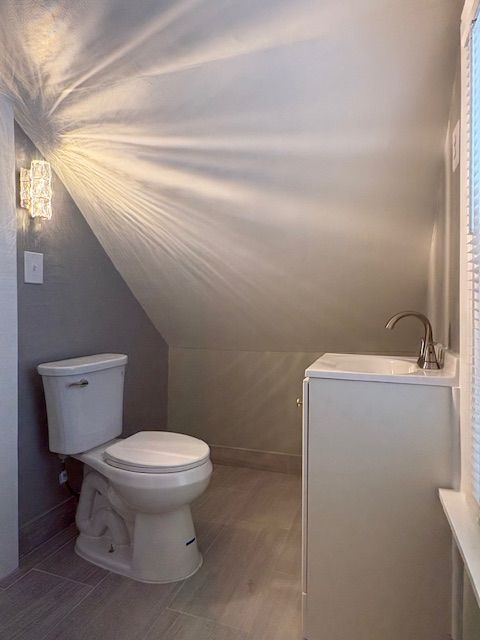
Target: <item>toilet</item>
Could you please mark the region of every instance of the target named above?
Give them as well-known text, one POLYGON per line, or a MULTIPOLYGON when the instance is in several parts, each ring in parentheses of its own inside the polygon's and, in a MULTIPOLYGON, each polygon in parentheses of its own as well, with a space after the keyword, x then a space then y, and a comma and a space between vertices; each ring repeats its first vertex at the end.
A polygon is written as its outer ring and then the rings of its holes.
POLYGON ((205 442, 187 435, 158 431, 142 431, 123 439, 119 438, 123 424, 123 390, 127 356, 122 354, 99 354, 38 365, 38 371, 42 377, 47 407, 50 450, 62 456, 72 456, 84 463, 84 477, 75 521, 80 532, 76 541, 75 552, 85 559, 108 570, 143 582, 165 583, 183 580, 196 572, 202 564, 202 557, 198 547, 190 506, 207 488, 212 471, 209 447, 205 442))

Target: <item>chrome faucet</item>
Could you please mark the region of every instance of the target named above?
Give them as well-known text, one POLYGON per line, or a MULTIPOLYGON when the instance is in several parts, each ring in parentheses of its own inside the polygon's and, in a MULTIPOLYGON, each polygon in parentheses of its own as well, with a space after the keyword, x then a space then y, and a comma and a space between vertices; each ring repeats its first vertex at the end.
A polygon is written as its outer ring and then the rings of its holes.
POLYGON ((405 311, 396 314, 390 318, 384 328, 392 330, 400 319, 411 316, 418 318, 423 323, 425 331, 424 336, 421 342, 417 363, 420 368, 428 370, 443 369, 443 358, 437 358, 436 344, 433 339, 433 334, 431 324, 429 320, 424 314, 413 311, 405 311))

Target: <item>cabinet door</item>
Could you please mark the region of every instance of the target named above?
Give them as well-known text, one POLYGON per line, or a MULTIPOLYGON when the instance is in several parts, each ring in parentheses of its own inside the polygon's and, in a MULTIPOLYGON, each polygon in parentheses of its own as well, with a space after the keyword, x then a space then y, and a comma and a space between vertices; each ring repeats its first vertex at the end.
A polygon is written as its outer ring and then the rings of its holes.
POLYGON ((437 496, 438 486, 450 486, 452 475, 451 389, 415 385, 310 379, 308 384, 307 525, 307 559, 304 634, 309 640, 439 640, 448 638, 450 602, 450 533, 437 496))

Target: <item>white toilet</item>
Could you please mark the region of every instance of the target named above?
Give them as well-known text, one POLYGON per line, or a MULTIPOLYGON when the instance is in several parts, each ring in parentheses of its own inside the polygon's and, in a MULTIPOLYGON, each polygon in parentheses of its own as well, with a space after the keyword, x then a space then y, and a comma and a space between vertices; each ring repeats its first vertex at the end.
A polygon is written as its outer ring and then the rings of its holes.
POLYGON ((195 573, 203 563, 198 547, 190 507, 191 502, 206 490, 212 471, 208 445, 199 439, 171 432, 143 431, 124 439, 118 438, 122 431, 124 378, 127 356, 119 354, 101 354, 42 364, 37 367, 42 376, 47 407, 50 451, 85 462, 84 477, 76 519, 80 533, 76 542, 76 552, 85 559, 108 570, 145 582, 164 583, 181 580, 195 573))

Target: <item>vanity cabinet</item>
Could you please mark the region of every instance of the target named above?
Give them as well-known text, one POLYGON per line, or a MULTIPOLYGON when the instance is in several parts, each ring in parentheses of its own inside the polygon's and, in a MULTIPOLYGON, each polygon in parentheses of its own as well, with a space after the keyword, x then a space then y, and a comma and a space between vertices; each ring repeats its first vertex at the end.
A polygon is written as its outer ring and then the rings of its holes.
POLYGON ((312 640, 447 640, 450 631, 451 535, 438 498, 438 487, 452 487, 456 482, 458 446, 451 377, 433 383, 412 383, 396 382, 360 375, 339 379, 333 373, 317 377, 322 370, 321 359, 309 368, 304 382, 303 417, 304 441, 303 604, 304 638, 312 640))

